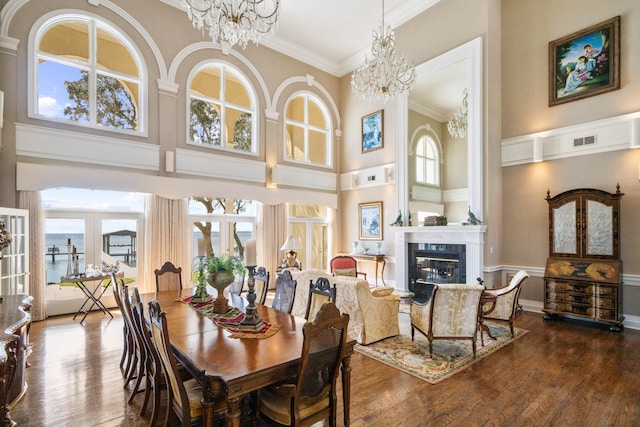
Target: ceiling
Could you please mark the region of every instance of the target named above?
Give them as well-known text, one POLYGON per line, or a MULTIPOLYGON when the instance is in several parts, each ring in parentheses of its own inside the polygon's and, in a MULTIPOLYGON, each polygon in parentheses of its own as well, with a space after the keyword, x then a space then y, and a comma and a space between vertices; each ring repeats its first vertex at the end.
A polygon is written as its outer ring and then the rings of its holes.
MULTIPOLYGON (((280 0, 280 14, 275 33, 261 44, 303 62, 314 66, 337 77, 341 77, 351 72, 364 61, 365 55, 369 55, 373 30, 379 26, 382 14, 382 1, 362 0, 280 0)), ((461 106, 463 83, 451 86, 456 80, 451 73, 464 76, 466 72, 462 66, 457 69, 431 76, 427 81, 418 81, 411 95, 411 103, 431 112, 434 118, 441 120, 451 115, 455 109, 461 106)), ((384 0, 384 25, 396 28, 439 2, 445 0, 384 0)), ((183 11, 182 0, 160 0, 183 11)))

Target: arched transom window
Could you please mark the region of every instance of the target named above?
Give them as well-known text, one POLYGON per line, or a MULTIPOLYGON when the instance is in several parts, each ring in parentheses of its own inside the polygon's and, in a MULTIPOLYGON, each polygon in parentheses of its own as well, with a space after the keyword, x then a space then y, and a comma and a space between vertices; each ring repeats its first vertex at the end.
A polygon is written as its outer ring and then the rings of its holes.
POLYGON ((257 152, 256 133, 256 106, 255 97, 247 80, 237 71, 228 65, 222 64, 209 63, 199 68, 193 76, 190 83, 189 98, 189 114, 188 139, 189 143, 254 153, 257 152))
POLYGON ((430 136, 425 135, 425 136, 420 137, 416 145, 415 155, 416 167, 416 182, 424 184, 439 186, 439 162, 440 164, 439 153, 436 144, 430 136))
POLYGON ((285 159, 325 166, 332 166, 331 124, 327 108, 319 98, 309 93, 299 93, 289 99, 285 108, 285 128, 284 155, 285 159))
POLYGON ((37 32, 34 45, 35 58, 34 75, 35 86, 33 112, 37 116, 49 119, 64 120, 84 125, 139 132, 143 130, 142 105, 144 86, 143 74, 140 56, 131 42, 122 34, 107 23, 91 17, 76 15, 62 15, 46 21, 37 32))

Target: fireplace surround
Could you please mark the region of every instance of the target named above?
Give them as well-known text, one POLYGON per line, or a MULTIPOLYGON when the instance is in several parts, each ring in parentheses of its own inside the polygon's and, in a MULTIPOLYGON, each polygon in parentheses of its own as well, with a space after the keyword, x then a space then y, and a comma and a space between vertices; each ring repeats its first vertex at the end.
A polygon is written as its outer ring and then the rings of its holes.
POLYGON ((416 269, 425 269, 421 281, 433 283, 476 283, 476 278, 482 278, 484 243, 484 234, 486 230, 486 225, 454 225, 448 226, 395 227, 395 246, 396 262, 395 271, 396 288, 414 292, 417 277, 416 269), (416 266, 416 256, 424 259, 420 267, 416 266))

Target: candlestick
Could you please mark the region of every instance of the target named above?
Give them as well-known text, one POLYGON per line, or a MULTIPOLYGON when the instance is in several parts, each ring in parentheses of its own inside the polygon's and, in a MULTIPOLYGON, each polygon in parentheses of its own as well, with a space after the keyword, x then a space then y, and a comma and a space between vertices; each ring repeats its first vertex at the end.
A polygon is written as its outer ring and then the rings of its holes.
POLYGON ((245 317, 238 327, 240 331, 260 332, 266 326, 257 313, 257 308, 255 304, 256 296, 254 288, 255 284, 254 271, 255 273, 255 265, 247 265, 248 275, 247 281, 249 289, 246 298, 249 304, 246 308, 245 317))
POLYGON ((252 239, 246 241, 245 254, 245 264, 248 265, 255 266, 257 265, 256 256, 256 241, 252 239))

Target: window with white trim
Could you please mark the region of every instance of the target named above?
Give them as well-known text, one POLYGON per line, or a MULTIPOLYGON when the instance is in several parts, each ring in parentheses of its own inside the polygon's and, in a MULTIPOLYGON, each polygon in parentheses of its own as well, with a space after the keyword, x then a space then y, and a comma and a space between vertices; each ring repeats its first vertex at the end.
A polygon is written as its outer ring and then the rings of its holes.
POLYGON ((437 186, 440 186, 439 171, 439 164, 440 162, 438 149, 434 140, 430 136, 424 135, 418 141, 416 145, 415 155, 416 169, 416 182, 426 184, 437 186))
POLYGON ((253 153, 257 153, 257 120, 255 95, 247 79, 238 71, 229 65, 216 63, 207 63, 195 71, 190 79, 188 101, 189 105, 188 118, 188 143, 253 153))
POLYGON ((36 116, 47 119, 68 122, 86 126, 141 133, 144 129, 143 104, 146 83, 143 77, 143 66, 137 49, 123 34, 108 23, 91 17, 73 14, 58 16, 47 21, 38 29, 34 44, 35 62, 34 69, 34 100, 33 111, 36 116))
POLYGON ((304 92, 293 95, 287 102, 285 108, 285 126, 284 157, 289 160, 324 166, 332 166, 331 122, 327 107, 320 99, 311 93, 304 92))

